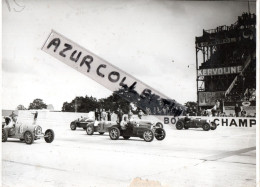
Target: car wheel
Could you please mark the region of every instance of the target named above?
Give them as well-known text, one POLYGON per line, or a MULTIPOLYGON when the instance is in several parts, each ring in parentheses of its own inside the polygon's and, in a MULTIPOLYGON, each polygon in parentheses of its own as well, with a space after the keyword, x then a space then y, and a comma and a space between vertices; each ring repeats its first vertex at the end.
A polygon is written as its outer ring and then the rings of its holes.
POLYGON ((164 129, 160 128, 158 129, 156 129, 154 135, 156 139, 160 141, 161 140, 162 140, 166 137, 166 133, 164 129))
POLYGON ((215 130, 217 127, 216 123, 212 122, 211 123, 211 130, 215 130))
POLYGON ((8 135, 6 130, 4 129, 2 129, 2 142, 6 142, 8 138, 8 135))
POLYGON ((100 135, 103 135, 105 133, 103 132, 99 132, 100 135))
POLYGON ((183 122, 178 121, 176 124, 176 129, 178 130, 182 130, 184 126, 183 122))
POLYGON ((70 126, 71 130, 76 130, 76 124, 75 123, 71 123, 70 126))
POLYGON ((86 129, 87 134, 89 135, 93 135, 94 131, 94 127, 92 126, 88 126, 86 129))
POLYGON ((204 131, 209 131, 210 129, 210 124, 209 123, 205 123, 202 127, 204 131))
POLYGON ((188 124, 184 124, 184 129, 189 129, 189 125, 188 124))
POLYGON ((163 124, 159 122, 158 123, 157 122, 155 126, 159 128, 163 128, 163 124))
POLYGON ((114 127, 110 129, 109 134, 109 135, 112 140, 117 140, 118 139, 120 135, 120 130, 116 127, 114 127))
POLYGON ((123 136, 124 139, 127 140, 131 137, 129 136, 123 136))
POLYGON ((34 141, 34 136, 32 132, 28 131, 27 130, 24 134, 24 139, 26 144, 32 144, 34 141))
POLYGON ((47 137, 44 137, 44 138, 47 143, 51 143, 54 139, 55 135, 53 130, 51 129, 47 129, 45 132, 45 136, 47 137))
POLYGON ((143 134, 143 137, 146 142, 150 142, 153 141, 154 137, 154 133, 150 130, 145 130, 143 134))

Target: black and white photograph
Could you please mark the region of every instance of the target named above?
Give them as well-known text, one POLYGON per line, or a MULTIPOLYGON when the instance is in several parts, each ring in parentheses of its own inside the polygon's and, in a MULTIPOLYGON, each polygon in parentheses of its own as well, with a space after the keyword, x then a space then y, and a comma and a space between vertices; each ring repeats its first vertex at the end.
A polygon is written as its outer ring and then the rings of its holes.
POLYGON ((135 0, 2 0, 2 28, 1 76, 2 88, 1 110, 2 114, 1 175, 1 186, 6 187, 170 187, 254 187, 260 185, 259 164, 259 29, 259 0, 225 1, 135 0))

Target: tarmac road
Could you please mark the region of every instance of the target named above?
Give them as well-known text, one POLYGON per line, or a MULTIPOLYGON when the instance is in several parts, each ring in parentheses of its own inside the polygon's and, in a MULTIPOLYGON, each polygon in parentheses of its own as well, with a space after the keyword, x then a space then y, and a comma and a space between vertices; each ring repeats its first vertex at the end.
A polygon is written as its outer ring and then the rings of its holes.
POLYGON ((43 139, 35 141, 31 146, 14 139, 10 139, 2 145, 2 185, 5 187, 25 186, 23 187, 44 187, 53 186, 58 187, 69 186, 133 186, 137 180, 142 186, 150 182, 154 182, 155 186, 230 186, 238 187, 241 186, 255 186, 256 170, 256 135, 255 128, 221 127, 214 131, 205 132, 200 129, 191 129, 178 131, 172 126, 165 125, 167 135, 164 141, 157 141, 155 138, 153 142, 148 143, 139 138, 131 138, 127 141, 122 138, 116 141, 110 140, 108 133, 101 135, 98 134, 90 136, 82 129, 71 131, 68 124, 64 126, 53 126, 56 136, 54 142, 50 144, 45 143, 43 139))

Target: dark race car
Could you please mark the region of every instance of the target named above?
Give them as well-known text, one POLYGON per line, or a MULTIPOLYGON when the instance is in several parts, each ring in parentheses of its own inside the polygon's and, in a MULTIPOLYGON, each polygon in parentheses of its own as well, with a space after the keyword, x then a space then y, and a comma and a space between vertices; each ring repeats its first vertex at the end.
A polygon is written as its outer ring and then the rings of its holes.
POLYGON ((181 118, 177 121, 176 125, 176 129, 179 130, 183 129, 184 127, 184 129, 195 128, 201 128, 205 131, 214 130, 218 127, 217 126, 214 122, 212 122, 209 120, 198 118, 190 118, 188 119, 184 117, 185 118, 181 118))
POLYGON ((83 119, 78 119, 71 122, 70 125, 71 130, 76 130, 77 126, 79 128, 84 128, 82 129, 86 130, 87 125, 92 122, 94 122, 94 120, 90 118, 81 118, 83 119))
POLYGON ((165 130, 162 128, 157 126, 151 122, 145 121, 139 121, 133 120, 135 121, 129 121, 127 124, 126 129, 122 129, 122 127, 118 124, 112 125, 112 126, 108 128, 110 138, 113 140, 117 140, 121 135, 124 139, 128 139, 131 137, 139 137, 143 139, 147 142, 149 142, 153 141, 154 137, 158 140, 162 140, 165 138, 166 134, 165 130))
POLYGON ((5 117, 5 122, 3 123, 2 121, 2 142, 6 142, 8 138, 14 138, 19 139, 27 144, 32 144, 34 141, 35 140, 42 138, 44 138, 47 143, 51 143, 54 139, 54 131, 51 129, 47 129, 44 134, 42 131, 42 129, 39 125, 31 124, 20 124, 13 122, 11 118, 9 117, 5 117))

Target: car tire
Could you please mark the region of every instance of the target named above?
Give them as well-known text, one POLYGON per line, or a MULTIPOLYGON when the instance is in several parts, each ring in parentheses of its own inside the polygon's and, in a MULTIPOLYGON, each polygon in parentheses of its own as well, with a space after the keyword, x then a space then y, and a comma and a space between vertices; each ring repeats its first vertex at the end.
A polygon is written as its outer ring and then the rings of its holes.
POLYGON ((184 127, 184 129, 189 129, 189 125, 185 124, 184 127))
POLYGON ((182 130, 184 127, 184 123, 179 121, 176 123, 176 129, 178 130, 182 130))
POLYGON ((87 134, 89 135, 93 135, 94 131, 94 127, 92 126, 87 126, 86 131, 87 134))
POLYGON ((54 140, 55 136, 54 131, 51 129, 47 129, 45 132, 45 136, 46 136, 48 137, 44 137, 44 138, 46 142, 46 143, 50 143, 54 140))
POLYGON ((143 134, 143 138, 146 142, 150 142, 153 141, 154 137, 154 135, 153 131, 152 131, 148 129, 146 130, 145 130, 143 134))
POLYGON ((127 140, 131 137, 129 136, 123 136, 124 139, 127 140))
POLYGON ((205 123, 205 125, 204 123, 202 127, 204 131, 209 131, 210 129, 211 128, 209 123, 205 123))
POLYGON ((116 140, 119 139, 120 135, 120 130, 116 127, 114 127, 110 129, 109 134, 109 135, 112 140, 116 140))
POLYGON ((26 144, 32 144, 34 141, 34 134, 30 131, 26 131, 24 134, 24 140, 26 144))
POLYGON ((212 122, 211 123, 211 130, 215 130, 217 127, 216 123, 212 122))
POLYGON ((166 137, 166 133, 164 129, 160 128, 158 128, 157 130, 156 128, 154 135, 156 139, 160 141, 164 139, 166 137))
POLYGON ((157 122, 155 126, 159 128, 163 128, 163 124, 160 122, 158 122, 158 124, 157 122))
POLYGON ((77 127, 75 123, 71 123, 70 126, 71 130, 76 130, 77 127))
POLYGON ((4 129, 2 129, 2 142, 6 142, 8 138, 8 132, 4 129))
POLYGON ((103 135, 105 133, 103 132, 99 132, 100 135, 103 135))

